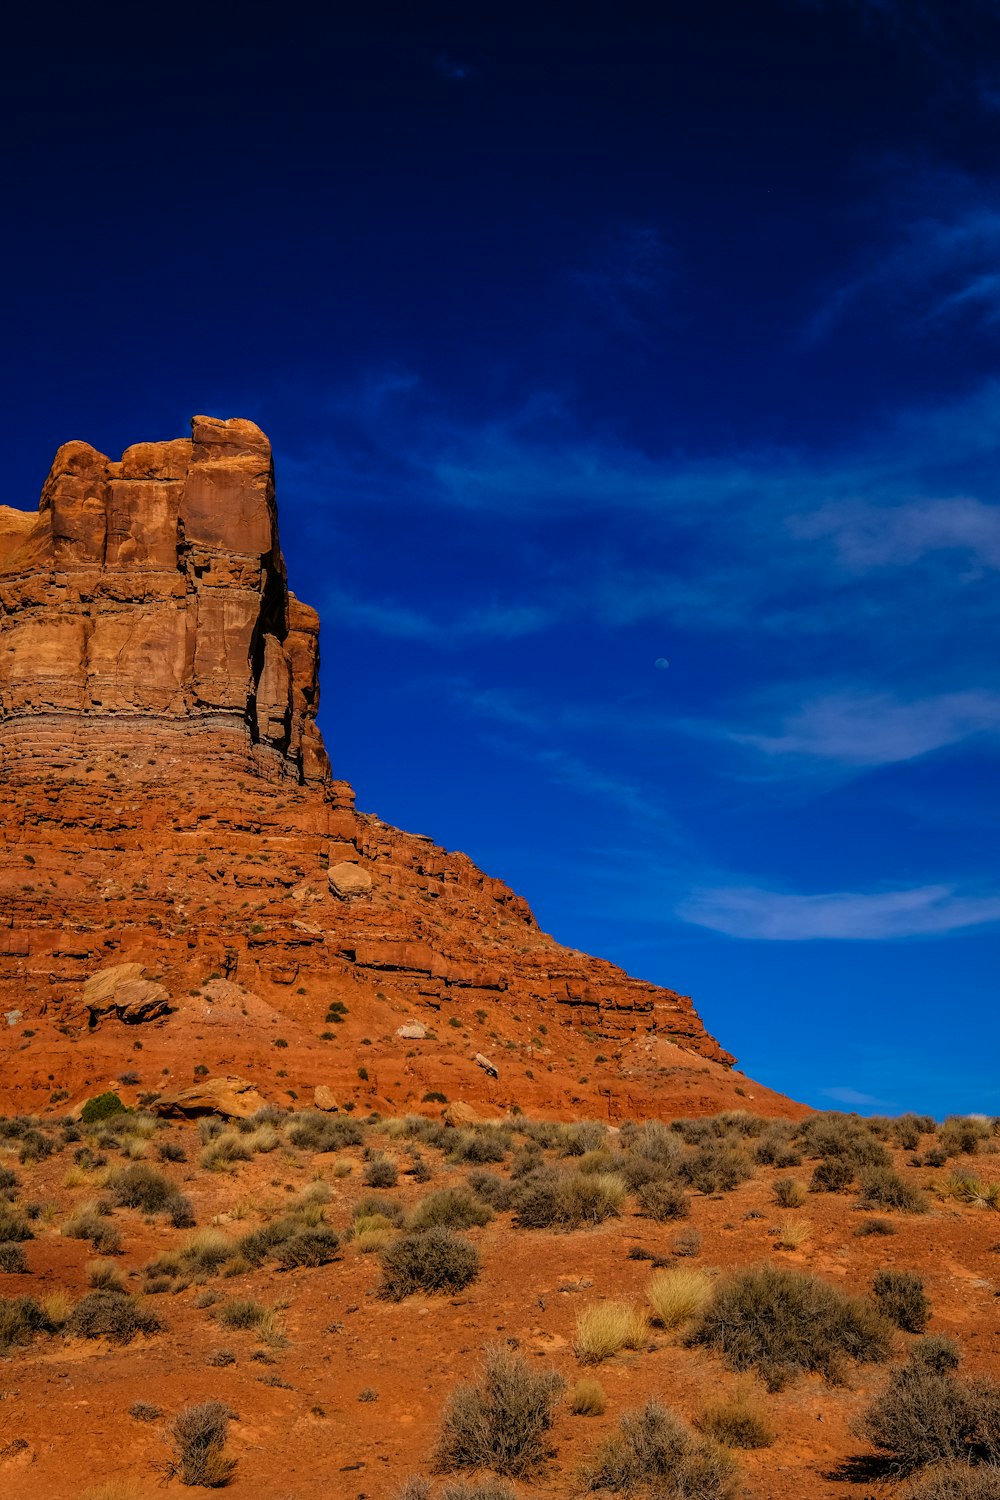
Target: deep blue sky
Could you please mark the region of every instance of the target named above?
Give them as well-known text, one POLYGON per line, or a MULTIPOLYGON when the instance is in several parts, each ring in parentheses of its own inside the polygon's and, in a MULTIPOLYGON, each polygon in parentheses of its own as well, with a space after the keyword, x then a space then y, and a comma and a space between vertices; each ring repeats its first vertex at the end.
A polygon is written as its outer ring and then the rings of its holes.
POLYGON ((32 506, 56 445, 79 436, 116 455, 132 440, 180 435, 193 411, 255 418, 275 443, 285 551, 294 588, 323 612, 323 727, 335 770, 356 784, 360 805, 467 853, 520 890, 556 937, 693 995, 710 1027, 758 1079, 819 1106, 1000 1113, 995 1005, 1000 956, 998 619, 1000 614, 1000 7, 995 0, 664 0, 659 4, 330 4, 323 19, 292 5, 252 24, 245 8, 43 11, 36 34, 6 35, 2 334, 7 354, 2 502, 32 506))

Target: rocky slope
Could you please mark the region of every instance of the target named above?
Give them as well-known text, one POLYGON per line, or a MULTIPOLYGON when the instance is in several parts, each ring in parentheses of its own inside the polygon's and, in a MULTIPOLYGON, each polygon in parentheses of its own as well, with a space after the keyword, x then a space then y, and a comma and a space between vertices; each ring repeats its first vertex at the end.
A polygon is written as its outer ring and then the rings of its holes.
POLYGON ((289 592, 279 545, 270 446, 253 423, 198 418, 190 440, 136 444, 115 463, 79 441, 59 449, 36 515, 0 506, 0 1005, 5 1052, 0 1108, 38 1111, 126 1076, 123 1092, 166 1095, 207 1075, 243 1075, 272 1100, 310 1102, 318 1086, 325 1102, 395 1111, 445 1100, 566 1115, 707 1112, 746 1103, 759 1113, 796 1113, 797 1107, 733 1072, 732 1059, 706 1031, 688 998, 632 978, 606 962, 566 949, 540 931, 525 901, 466 859, 355 810, 352 789, 333 778, 317 728, 319 618, 289 592))

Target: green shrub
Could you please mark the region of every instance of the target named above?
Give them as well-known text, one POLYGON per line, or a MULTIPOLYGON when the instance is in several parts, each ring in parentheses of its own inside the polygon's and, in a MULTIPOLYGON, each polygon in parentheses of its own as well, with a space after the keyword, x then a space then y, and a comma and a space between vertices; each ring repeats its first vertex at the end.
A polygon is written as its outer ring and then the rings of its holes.
POLYGON ((388 1300, 398 1301, 415 1292, 446 1293, 462 1290, 477 1278, 480 1268, 480 1259, 474 1246, 447 1228, 439 1227, 405 1234, 381 1250, 382 1281, 377 1294, 388 1300))
POLYGON ((443 1188, 423 1198, 414 1208, 409 1216, 408 1227, 412 1230, 424 1230, 436 1227, 445 1227, 457 1230, 463 1230, 487 1224, 493 1217, 492 1210, 464 1187, 443 1188))
POLYGON ((97 1123, 126 1112, 126 1108, 118 1094, 113 1091, 107 1091, 88 1100, 83 1106, 80 1113, 80 1121, 85 1125, 97 1123))
POLYGON ((532 1371, 523 1359, 500 1345, 487 1350, 478 1384, 461 1386, 452 1394, 445 1411, 436 1456, 437 1467, 446 1470, 487 1467, 504 1476, 523 1477, 540 1468, 550 1454, 548 1435, 553 1419, 554 1409, 564 1389, 564 1381, 555 1371, 532 1371))
POLYGON ((96 1290, 87 1294, 75 1307, 67 1323, 68 1332, 84 1338, 104 1337, 115 1343, 128 1345, 139 1334, 149 1335, 160 1331, 163 1326, 159 1318, 134 1297, 121 1292, 108 1290, 96 1290))
POLYGON ((728 1500, 736 1494, 736 1470, 732 1460, 720 1449, 697 1437, 678 1416, 652 1401, 642 1409, 625 1413, 620 1420, 618 1430, 605 1439, 582 1469, 581 1477, 588 1491, 603 1490, 629 1494, 641 1489, 668 1500, 728 1500))
POLYGON ((880 1362, 888 1358, 892 1342, 892 1324, 865 1299, 847 1296, 836 1287, 812 1275, 766 1265, 734 1273, 717 1286, 711 1300, 687 1338, 689 1342, 718 1350, 735 1370, 756 1370, 773 1391, 802 1371, 818 1371, 830 1379, 838 1379, 845 1357, 864 1362, 880 1362))
POLYGON ((931 1313, 931 1305, 924 1292, 922 1279, 913 1272, 885 1269, 875 1275, 873 1286, 873 1298, 878 1309, 897 1326, 907 1332, 922 1333, 931 1313))

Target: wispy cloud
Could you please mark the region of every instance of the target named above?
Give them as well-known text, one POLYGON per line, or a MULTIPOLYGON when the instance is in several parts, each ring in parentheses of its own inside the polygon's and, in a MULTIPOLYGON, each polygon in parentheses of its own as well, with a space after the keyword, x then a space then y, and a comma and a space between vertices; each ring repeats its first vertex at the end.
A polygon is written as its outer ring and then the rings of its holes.
POLYGON ((729 737, 769 757, 830 761, 851 767, 873 767, 912 760, 980 734, 996 735, 1000 730, 1000 693, 981 691, 949 693, 907 701, 886 693, 852 691, 811 698, 784 716, 776 732, 732 731, 729 737))
POLYGON ((820 1093, 825 1097, 849 1106, 893 1108, 897 1107, 893 1101, 878 1097, 858 1090, 850 1086, 835 1086, 821 1089, 820 1093))
POLYGON ((653 306, 660 301, 673 276, 672 257, 659 229, 654 225, 624 225, 612 233, 587 266, 570 273, 570 281, 599 312, 618 330, 634 334, 647 329, 653 306))
POLYGON ((445 648, 455 648, 483 640, 510 640, 534 634, 543 629, 552 621, 554 611, 536 605, 512 602, 496 602, 453 613, 451 617, 435 616, 398 602, 362 598, 342 590, 333 590, 328 594, 324 614, 334 626, 343 624, 392 638, 412 640, 445 648))
POLYGON ((1000 921, 1000 894, 965 894, 952 885, 932 885, 899 890, 813 894, 786 893, 753 886, 703 888, 694 891, 677 905, 676 914, 680 920, 737 938, 780 942, 821 940, 876 941, 945 934, 1000 921))

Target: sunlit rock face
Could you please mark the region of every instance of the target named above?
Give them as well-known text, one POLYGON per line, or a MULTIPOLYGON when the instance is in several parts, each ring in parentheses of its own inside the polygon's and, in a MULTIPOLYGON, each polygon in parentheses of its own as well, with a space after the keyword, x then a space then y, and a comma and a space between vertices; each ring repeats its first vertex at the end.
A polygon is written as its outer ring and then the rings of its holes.
POLYGON ((67 442, 57 452, 36 514, 0 507, 0 755, 34 754, 85 757, 117 737, 135 750, 232 759, 258 774, 315 784, 328 778, 328 764, 317 725, 319 616, 289 593, 279 542, 270 445, 252 422, 196 417, 190 439, 135 444, 115 463, 82 441, 67 442))

